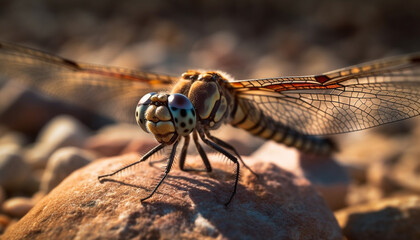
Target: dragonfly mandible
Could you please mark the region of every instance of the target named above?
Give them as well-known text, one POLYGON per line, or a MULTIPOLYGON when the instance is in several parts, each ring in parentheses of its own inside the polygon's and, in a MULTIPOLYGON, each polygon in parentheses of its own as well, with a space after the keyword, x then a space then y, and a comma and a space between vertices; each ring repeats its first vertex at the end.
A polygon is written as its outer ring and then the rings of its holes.
POLYGON ((224 72, 212 71, 189 70, 180 77, 90 64, 80 63, 39 51, 13 44, 0 42, 0 75, 16 81, 21 81, 54 96, 69 100, 123 121, 134 112, 137 124, 145 131, 153 134, 159 144, 147 153, 138 161, 98 178, 109 177, 121 171, 146 160, 166 146, 173 146, 163 176, 149 195, 141 200, 146 200, 154 194, 170 172, 180 140, 184 139, 180 154, 180 170, 189 170, 184 166, 191 134, 196 148, 203 161, 206 171, 210 172, 212 168, 207 156, 198 139, 225 156, 236 165, 234 186, 226 205, 231 202, 235 194, 239 178, 240 162, 245 165, 237 151, 229 144, 210 133, 224 124, 229 124, 247 131, 256 136, 294 147, 304 152, 319 154, 329 154, 336 149, 333 142, 322 136, 332 134, 351 132, 369 128, 417 116, 420 114, 420 53, 378 60, 340 69, 317 75, 282 77, 260 79, 236 80, 224 72), (149 88, 155 91, 144 96, 138 102, 139 94, 149 88), (159 90, 172 88, 170 93, 159 92, 159 90))

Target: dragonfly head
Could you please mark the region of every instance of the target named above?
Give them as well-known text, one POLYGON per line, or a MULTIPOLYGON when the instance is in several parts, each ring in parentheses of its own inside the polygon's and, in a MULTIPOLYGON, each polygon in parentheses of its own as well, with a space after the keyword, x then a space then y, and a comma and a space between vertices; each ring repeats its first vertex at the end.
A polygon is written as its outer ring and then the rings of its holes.
POLYGON ((138 103, 135 114, 137 124, 145 131, 154 134, 157 141, 161 143, 172 144, 180 136, 185 136, 191 133, 194 129, 196 125, 196 115, 195 110, 190 100, 184 95, 177 93, 172 94, 158 93, 149 93, 142 97, 138 103))

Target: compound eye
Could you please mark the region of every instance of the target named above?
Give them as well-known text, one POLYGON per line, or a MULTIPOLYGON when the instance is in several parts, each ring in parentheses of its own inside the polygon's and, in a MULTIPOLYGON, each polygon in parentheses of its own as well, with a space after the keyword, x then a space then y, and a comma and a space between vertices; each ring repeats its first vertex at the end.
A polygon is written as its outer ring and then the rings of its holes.
POLYGON ((145 113, 148 107, 151 102, 151 97, 157 93, 153 92, 145 95, 140 99, 136 108, 135 115, 137 124, 146 132, 149 132, 147 128, 146 129, 146 124, 145 113))
POLYGON ((190 100, 185 96, 176 92, 175 94, 171 94, 168 98, 168 105, 174 120, 177 133, 182 136, 186 136, 193 131, 196 125, 196 115, 195 110, 190 100))

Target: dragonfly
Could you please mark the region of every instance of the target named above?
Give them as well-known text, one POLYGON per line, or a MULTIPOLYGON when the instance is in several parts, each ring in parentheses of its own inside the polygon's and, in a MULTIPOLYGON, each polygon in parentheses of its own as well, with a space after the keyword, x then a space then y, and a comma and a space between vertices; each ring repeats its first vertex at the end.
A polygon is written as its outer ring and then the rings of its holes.
POLYGON ((0 42, 0 76, 7 80, 20 81, 51 95, 71 101, 122 121, 128 121, 128 115, 145 131, 154 135, 158 145, 144 155, 137 161, 108 174, 99 176, 98 179, 109 177, 146 160, 167 146, 172 146, 163 176, 151 192, 140 201, 151 198, 170 172, 177 152, 178 144, 183 140, 179 160, 180 169, 186 171, 199 171, 184 167, 191 136, 207 172, 213 171, 211 165, 201 144, 203 143, 226 157, 235 164, 235 179, 232 191, 225 205, 229 204, 235 195, 239 179, 240 163, 247 167, 234 147, 221 139, 212 135, 212 131, 224 124, 229 124, 262 138, 294 147, 303 152, 324 155, 333 153, 337 149, 335 145, 327 136, 331 134, 348 133, 414 117, 420 115, 420 53, 416 53, 373 61, 316 75, 279 77, 259 79, 236 80, 228 74, 220 71, 188 70, 180 76, 167 75, 77 62, 40 51, 10 43, 0 42), (152 91, 139 99, 139 94, 146 90, 152 91))

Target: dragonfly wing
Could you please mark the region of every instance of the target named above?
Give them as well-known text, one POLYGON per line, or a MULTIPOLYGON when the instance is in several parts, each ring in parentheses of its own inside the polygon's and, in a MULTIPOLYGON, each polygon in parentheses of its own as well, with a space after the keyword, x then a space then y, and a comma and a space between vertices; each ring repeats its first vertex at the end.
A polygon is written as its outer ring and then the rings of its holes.
POLYGON ((305 134, 312 135, 322 135, 349 132, 360 130, 420 115, 420 53, 407 56, 399 57, 376 61, 345 68, 319 75, 296 77, 289 77, 268 79, 240 80, 228 82, 229 86, 237 97, 240 104, 252 113, 252 108, 261 109, 265 115, 270 117, 305 134))
POLYGON ((176 77, 113 67, 107 67, 95 65, 79 63, 46 53, 12 44, 0 42, 0 82, 7 81, 20 82, 40 90, 52 96, 57 97, 75 103, 84 107, 106 115, 120 121, 133 122, 135 109, 138 101, 146 91, 153 91, 166 89, 174 83, 177 79, 176 77))

